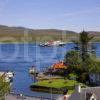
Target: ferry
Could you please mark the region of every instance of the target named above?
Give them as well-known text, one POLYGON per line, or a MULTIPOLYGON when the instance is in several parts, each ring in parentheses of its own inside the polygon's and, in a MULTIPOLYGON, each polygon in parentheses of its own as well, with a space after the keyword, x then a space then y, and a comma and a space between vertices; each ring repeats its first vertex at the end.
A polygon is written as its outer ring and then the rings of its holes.
POLYGON ((38 45, 42 47, 49 46, 47 47, 52 46, 63 46, 67 43, 60 41, 48 41, 50 42, 41 43, 38 45))

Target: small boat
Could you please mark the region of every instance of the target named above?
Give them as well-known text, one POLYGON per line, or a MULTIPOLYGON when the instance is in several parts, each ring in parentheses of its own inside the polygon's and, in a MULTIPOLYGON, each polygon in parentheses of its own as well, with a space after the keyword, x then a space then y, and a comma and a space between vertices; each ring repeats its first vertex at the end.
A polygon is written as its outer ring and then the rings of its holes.
POLYGON ((54 43, 59 46, 63 46, 67 44, 65 42, 57 41, 54 43))
POLYGON ((33 65, 30 69, 29 67, 29 74, 36 74, 37 72, 35 67, 33 65))
POLYGON ((39 46, 43 47, 48 46, 47 43, 40 43, 39 46))
POLYGON ((11 82, 10 78, 6 77, 5 78, 6 83, 7 82, 11 82))
POLYGON ((6 82, 12 82, 13 81, 14 73, 9 71, 5 73, 5 78, 6 82))
POLYGON ((12 72, 8 72, 7 71, 6 76, 10 78, 14 77, 14 73, 12 72))

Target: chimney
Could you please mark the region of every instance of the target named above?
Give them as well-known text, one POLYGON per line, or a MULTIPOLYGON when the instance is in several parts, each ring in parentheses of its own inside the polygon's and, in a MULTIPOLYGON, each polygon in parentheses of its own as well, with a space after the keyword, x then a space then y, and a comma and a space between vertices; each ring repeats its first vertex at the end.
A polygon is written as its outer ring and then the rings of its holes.
POLYGON ((81 88, 80 84, 77 84, 75 87, 75 91, 79 93, 81 93, 81 88))

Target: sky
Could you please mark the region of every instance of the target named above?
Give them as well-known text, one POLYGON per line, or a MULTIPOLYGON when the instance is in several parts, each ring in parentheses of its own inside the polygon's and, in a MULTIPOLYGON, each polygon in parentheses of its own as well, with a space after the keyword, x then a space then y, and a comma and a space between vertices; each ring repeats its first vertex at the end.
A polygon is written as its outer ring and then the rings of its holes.
POLYGON ((14 26, 20 26, 35 29, 57 29, 70 30, 78 32, 83 30, 90 31, 100 31, 100 0, 0 0, 0 23, 1 25, 14 26))

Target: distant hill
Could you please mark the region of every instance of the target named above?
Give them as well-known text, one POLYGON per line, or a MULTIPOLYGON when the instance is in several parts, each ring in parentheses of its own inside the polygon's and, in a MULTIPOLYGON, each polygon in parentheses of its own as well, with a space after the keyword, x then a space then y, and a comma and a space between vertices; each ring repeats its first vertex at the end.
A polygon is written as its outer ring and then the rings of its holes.
MULTIPOLYGON (((68 41, 72 39, 70 38, 77 38, 77 34, 78 35, 76 32, 63 30, 51 29, 37 29, 39 30, 30 29, 22 27, 11 27, 0 25, 0 38, 9 37, 7 38, 12 37, 16 39, 16 41, 20 42, 27 41, 31 42, 38 41, 44 41, 55 40, 59 40, 68 41), (28 33, 26 37, 25 33, 28 33), (27 40, 27 36, 29 37, 27 40)), ((9 38, 8 40, 5 42, 8 42, 9 38)))
POLYGON ((100 32, 96 31, 90 31, 88 32, 94 36, 94 40, 96 41, 100 41, 100 32))
POLYGON ((89 31, 89 33, 95 36, 100 36, 100 32, 93 31, 89 31))
MULTIPOLYGON (((2 25, 0 25, 0 42, 10 42, 12 38, 15 42, 28 42, 26 41, 31 42, 44 42, 42 41, 46 42, 44 41, 55 40, 70 41, 74 39, 78 39, 78 33, 77 33, 73 31, 64 30, 52 29, 36 29, 38 30, 32 29, 21 27, 10 27, 2 25)), ((94 35, 95 35, 95 40, 99 41, 100 39, 100 32, 94 32, 96 31, 92 32, 94 31, 90 31, 88 32, 94 35)))

